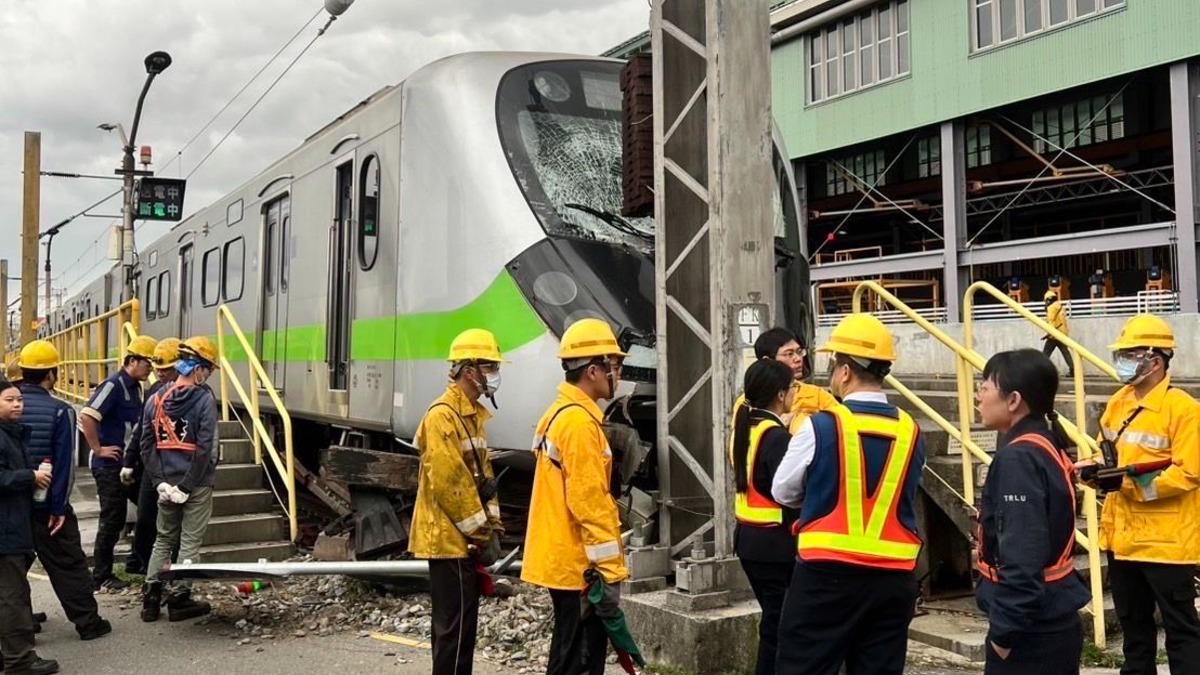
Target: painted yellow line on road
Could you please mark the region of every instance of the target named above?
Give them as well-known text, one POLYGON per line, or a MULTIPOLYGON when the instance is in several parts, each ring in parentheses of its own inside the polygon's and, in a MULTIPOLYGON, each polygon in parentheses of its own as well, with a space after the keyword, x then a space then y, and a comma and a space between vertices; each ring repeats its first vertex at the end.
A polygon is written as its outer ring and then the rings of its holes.
POLYGON ((423 649, 431 649, 430 643, 411 639, 400 636, 377 632, 370 635, 371 638, 387 642, 399 644, 406 646, 423 649))
POLYGON ((26 574, 29 579, 40 581, 49 581, 49 577, 41 574, 30 572, 26 574))

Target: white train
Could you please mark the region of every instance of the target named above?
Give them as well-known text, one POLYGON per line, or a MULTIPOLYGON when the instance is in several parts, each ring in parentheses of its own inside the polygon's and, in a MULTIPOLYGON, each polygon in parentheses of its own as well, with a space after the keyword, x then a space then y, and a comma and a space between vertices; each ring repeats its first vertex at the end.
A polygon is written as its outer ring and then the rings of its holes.
MULTIPOLYGON (((254 339, 256 350, 297 425, 297 445, 312 450, 331 440, 329 429, 357 435, 365 446, 386 449, 397 439, 410 439, 427 406, 445 387, 448 343, 462 328, 483 327, 495 332, 506 358, 497 419, 489 428, 490 445, 499 449, 528 449, 534 426, 563 375, 555 357, 558 337, 568 323, 587 315, 606 319, 631 345, 626 371, 627 393, 653 381, 654 287, 653 220, 620 218, 622 171, 621 62, 591 57, 518 53, 474 53, 445 58, 372 95, 305 140, 302 145, 211 206, 195 212, 160 239, 140 249, 136 272, 142 309, 142 331, 156 337, 215 334, 217 305, 227 304, 254 339)), ((795 187, 784 153, 777 151, 779 286, 784 321, 811 333, 807 266, 801 251, 795 187)), ((64 303, 44 330, 52 334, 121 302, 120 270, 117 266, 64 303)))

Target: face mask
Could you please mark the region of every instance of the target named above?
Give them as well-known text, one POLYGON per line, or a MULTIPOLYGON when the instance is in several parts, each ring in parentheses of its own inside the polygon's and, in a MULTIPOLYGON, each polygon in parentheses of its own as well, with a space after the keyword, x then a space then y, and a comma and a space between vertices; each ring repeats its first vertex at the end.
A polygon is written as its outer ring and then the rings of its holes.
POLYGON ((483 393, 488 396, 494 396, 501 384, 501 374, 498 372, 487 373, 485 376, 485 382, 483 388, 483 393))
POLYGON ((1139 362, 1129 359, 1118 359, 1114 365, 1118 378, 1123 384, 1137 384, 1144 376, 1138 377, 1139 362))

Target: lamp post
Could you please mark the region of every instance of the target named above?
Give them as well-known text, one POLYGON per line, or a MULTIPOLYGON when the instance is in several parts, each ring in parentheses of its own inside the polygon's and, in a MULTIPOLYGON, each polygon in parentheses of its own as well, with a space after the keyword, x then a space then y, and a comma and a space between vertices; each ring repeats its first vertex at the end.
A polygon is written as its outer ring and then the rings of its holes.
POLYGON ((121 240, 124 300, 128 300, 134 297, 135 293, 132 270, 133 266, 134 218, 134 179, 140 172, 136 171, 134 153, 136 138, 145 99, 151 84, 157 75, 166 70, 173 63, 170 55, 163 51, 155 51, 145 58, 147 77, 138 99, 130 134, 127 138, 120 124, 101 124, 100 128, 109 131, 116 129, 120 134, 123 147, 123 164, 117 173, 123 177, 123 198, 121 240))

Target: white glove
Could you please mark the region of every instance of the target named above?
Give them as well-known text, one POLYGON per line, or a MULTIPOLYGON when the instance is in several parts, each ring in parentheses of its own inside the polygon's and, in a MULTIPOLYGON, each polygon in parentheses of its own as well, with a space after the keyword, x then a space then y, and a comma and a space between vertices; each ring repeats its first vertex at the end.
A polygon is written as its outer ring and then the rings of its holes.
POLYGON ((189 494, 176 487, 169 487, 169 497, 170 501, 179 504, 183 504, 188 500, 189 494))
POLYGON ((134 471, 132 468, 126 467, 121 469, 120 474, 120 480, 123 485, 133 485, 134 471))
POLYGON ((160 502, 165 503, 171 501, 170 494, 172 486, 165 482, 157 484, 156 489, 160 502))

